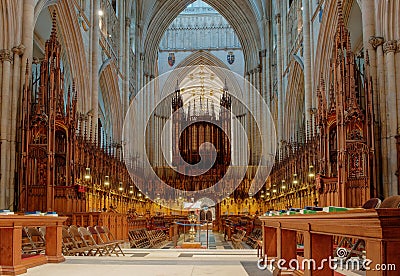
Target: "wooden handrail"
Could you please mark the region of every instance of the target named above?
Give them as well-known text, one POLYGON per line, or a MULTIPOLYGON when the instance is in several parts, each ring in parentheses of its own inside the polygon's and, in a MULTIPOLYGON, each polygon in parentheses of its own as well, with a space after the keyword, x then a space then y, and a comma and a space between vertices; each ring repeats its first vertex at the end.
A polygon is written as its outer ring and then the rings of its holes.
POLYGON ((62 254, 62 226, 67 217, 35 216, 13 215, 0 216, 0 275, 16 275, 26 273, 28 268, 47 263, 57 263, 62 262, 65 260, 62 254), (46 242, 46 248, 45 255, 37 255, 36 257, 23 259, 22 256, 22 228, 27 226, 30 227, 46 226, 46 234, 45 238, 46 242))
MULTIPOLYGON (((400 209, 378 209, 372 210, 356 209, 345 212, 327 213, 321 213, 309 215, 273 216, 261 216, 263 231, 263 242, 262 258, 267 262, 267 258, 284 259, 288 264, 291 259, 297 259, 297 245, 296 234, 301 233, 304 237, 304 259, 313 260, 319 265, 323 259, 333 258, 333 236, 337 235, 342 236, 365 240, 366 254, 366 258, 373 262, 368 266, 372 268, 377 264, 394 265, 400 271, 400 252, 398 249, 400 246, 400 209)), ((303 273, 306 275, 330 276, 334 275, 334 272, 327 263, 322 270, 316 270, 305 268, 303 273)), ((380 271, 368 270, 365 275, 398 275, 399 271, 380 271)), ((276 274, 280 275, 279 269, 275 266, 276 274)))

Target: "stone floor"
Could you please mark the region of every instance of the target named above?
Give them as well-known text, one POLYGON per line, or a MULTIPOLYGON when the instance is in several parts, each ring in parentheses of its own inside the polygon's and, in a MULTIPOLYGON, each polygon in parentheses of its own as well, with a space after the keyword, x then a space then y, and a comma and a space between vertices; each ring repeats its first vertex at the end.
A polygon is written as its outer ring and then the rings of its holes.
MULTIPOLYGON (((40 276, 44 275, 59 276, 94 275, 99 276, 135 275, 156 276, 166 275, 193 276, 207 275, 248 276, 259 276, 271 275, 266 271, 262 271, 257 268, 257 259, 256 250, 250 249, 232 250, 232 243, 224 240, 223 235, 209 231, 208 234, 208 249, 194 249, 190 250, 186 249, 175 249, 172 242, 168 244, 161 249, 124 249, 125 257, 67 257, 65 262, 58 264, 49 264, 29 269, 27 275, 40 276)), ((203 247, 207 248, 207 235, 206 230, 198 233, 195 241, 200 242, 203 247)), ((178 241, 178 247, 184 240, 183 234, 178 241)))
POLYGON ((204 249, 192 250, 172 249, 168 250, 162 249, 127 249, 125 250, 126 257, 67 257, 65 262, 58 264, 49 264, 29 269, 26 275, 39 276, 49 275, 53 276, 92 275, 100 276, 135 275, 169 275, 167 276, 176 275, 182 276, 197 275, 209 275, 246 276, 271 275, 266 271, 262 271, 257 268, 257 258, 255 250, 236 250, 204 249))

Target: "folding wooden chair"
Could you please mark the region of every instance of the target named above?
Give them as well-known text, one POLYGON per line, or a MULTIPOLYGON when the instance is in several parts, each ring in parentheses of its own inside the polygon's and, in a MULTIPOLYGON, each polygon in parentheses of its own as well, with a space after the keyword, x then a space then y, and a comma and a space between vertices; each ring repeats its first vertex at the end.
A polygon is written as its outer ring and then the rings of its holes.
POLYGON ((81 235, 82 239, 85 244, 85 246, 93 248, 95 251, 94 255, 100 254, 98 255, 102 256, 106 255, 111 256, 110 249, 111 244, 107 244, 97 243, 90 231, 88 230, 84 227, 79 227, 78 230, 79 234, 81 235))
POLYGON ((67 228, 66 226, 62 228, 62 251, 64 256, 77 256, 75 255, 83 256, 87 256, 90 252, 92 249, 89 247, 79 247, 72 236, 68 230, 68 226, 67 228))
POLYGON ((125 255, 120 246, 122 244, 126 242, 123 240, 116 240, 112 234, 106 226, 95 226, 95 229, 99 235, 100 239, 102 237, 103 242, 114 243, 115 245, 113 249, 113 253, 114 251, 118 257, 118 251, 124 256, 126 256, 125 255))
POLYGON ((106 247, 110 255, 113 254, 114 254, 117 256, 119 256, 117 251, 116 250, 118 243, 113 241, 109 241, 105 240, 104 235, 102 239, 102 237, 98 231, 93 226, 89 226, 86 228, 92 235, 92 236, 98 245, 106 247))
POLYGON ((97 251, 97 248, 87 245, 87 244, 80 233, 78 227, 74 225, 71 225, 68 229, 68 231, 73 240, 75 247, 80 249, 85 252, 84 255, 89 256, 89 255, 92 256, 96 255, 97 251))
POLYGON ((36 227, 24 227, 22 233, 23 242, 22 243, 22 249, 23 253, 28 254, 39 254, 44 251, 45 251, 46 247, 45 239, 44 239, 42 235, 36 227))

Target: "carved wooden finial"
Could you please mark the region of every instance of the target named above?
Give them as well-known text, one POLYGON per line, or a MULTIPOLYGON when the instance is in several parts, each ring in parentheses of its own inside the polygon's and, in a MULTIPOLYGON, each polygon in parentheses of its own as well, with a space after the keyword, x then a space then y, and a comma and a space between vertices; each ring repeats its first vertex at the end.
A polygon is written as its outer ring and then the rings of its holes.
POLYGON ((66 112, 66 116, 69 117, 70 117, 71 111, 71 88, 69 85, 67 93, 67 99, 66 112))
POLYGON ((338 0, 338 25, 339 27, 344 26, 343 10, 342 1, 343 0, 338 0))
POLYGON ((97 122, 95 125, 94 138, 93 143, 94 141, 94 145, 97 145, 97 137, 98 139, 96 131, 97 129, 97 122))
POLYGON ((366 50, 365 55, 365 63, 368 67, 370 65, 370 61, 369 54, 368 50, 366 50))
POLYGON ((57 38, 57 27, 56 29, 57 23, 57 17, 55 9, 52 14, 52 29, 50 37, 50 39, 52 39, 56 40, 57 38))
POLYGON ((29 59, 26 60, 26 65, 25 74, 28 75, 29 73, 29 59))
POLYGON ((322 91, 326 90, 325 89, 325 82, 324 77, 322 72, 321 71, 320 78, 320 83, 321 89, 324 89, 322 91))

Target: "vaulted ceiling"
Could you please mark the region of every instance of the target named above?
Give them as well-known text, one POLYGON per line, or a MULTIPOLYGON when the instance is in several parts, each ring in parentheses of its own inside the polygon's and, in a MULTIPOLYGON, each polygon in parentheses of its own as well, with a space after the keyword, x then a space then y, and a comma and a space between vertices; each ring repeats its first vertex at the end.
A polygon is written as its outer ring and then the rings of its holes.
MULTIPOLYGON (((203 0, 208 4, 217 10, 229 23, 234 29, 238 36, 244 52, 246 70, 251 70, 258 66, 259 60, 259 52, 262 48, 263 34, 261 25, 263 20, 266 18, 263 5, 267 1, 255 0, 203 0)), ((194 0, 183 0, 179 1, 173 0, 139 0, 140 13, 138 22, 140 30, 141 43, 140 48, 145 57, 144 64, 144 69, 149 74, 153 74, 155 70, 157 55, 159 44, 165 31, 175 18, 185 9, 188 4, 194 2, 194 0)))

